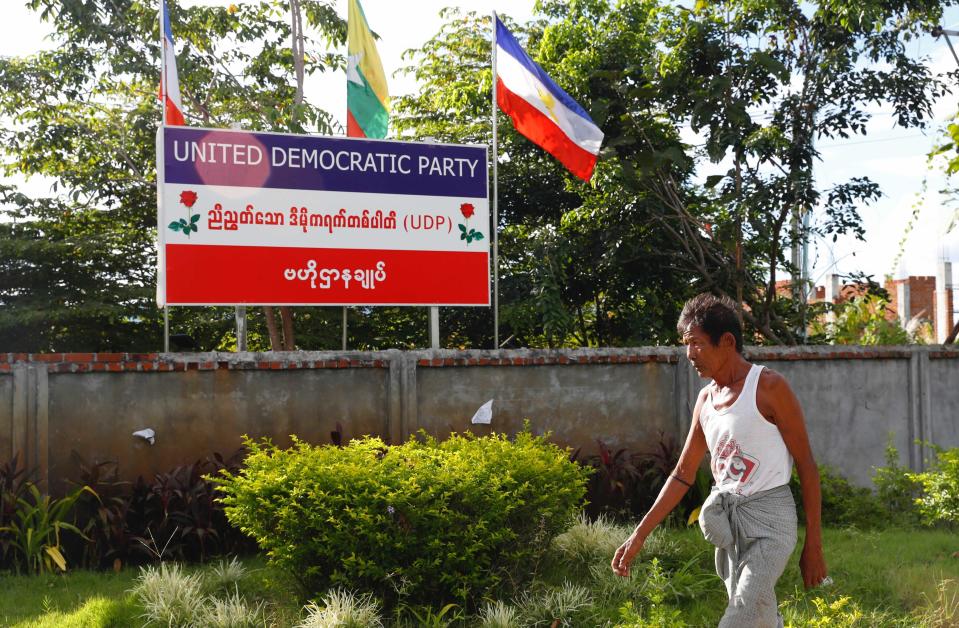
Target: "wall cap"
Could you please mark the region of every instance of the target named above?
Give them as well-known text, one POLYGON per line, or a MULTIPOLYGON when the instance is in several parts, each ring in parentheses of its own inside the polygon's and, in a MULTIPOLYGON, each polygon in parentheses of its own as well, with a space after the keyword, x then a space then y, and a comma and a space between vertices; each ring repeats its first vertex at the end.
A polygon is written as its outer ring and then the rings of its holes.
MULTIPOLYGON (((634 347, 627 348, 539 349, 462 350, 447 349, 402 351, 395 349, 379 351, 345 351, 148 353, 0 353, 0 374, 10 374, 15 367, 45 365, 50 374, 82 373, 165 372, 228 370, 299 370, 303 369, 388 368, 393 360, 411 361, 424 368, 460 367, 672 363, 678 363, 686 351, 683 347, 634 347)), ((748 359, 758 361, 857 360, 869 359, 908 359, 925 353, 929 359, 959 359, 959 345, 853 346, 841 345, 815 346, 746 346, 744 353, 748 359)))

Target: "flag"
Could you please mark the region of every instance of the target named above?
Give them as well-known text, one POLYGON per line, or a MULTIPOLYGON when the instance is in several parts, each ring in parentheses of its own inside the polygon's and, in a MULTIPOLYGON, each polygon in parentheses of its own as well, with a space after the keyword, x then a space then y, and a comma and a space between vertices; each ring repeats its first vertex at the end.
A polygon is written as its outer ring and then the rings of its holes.
POLYGON ((166 0, 161 0, 160 16, 163 47, 161 58, 162 69, 161 74, 160 96, 164 109, 164 125, 185 125, 185 120, 182 111, 182 106, 176 64, 174 44, 166 0))
POLYGON ((496 17, 496 58, 497 104, 512 120, 517 131, 558 159, 571 173, 588 182, 592 175, 604 135, 583 108, 555 83, 525 52, 512 34, 496 17))
POLYGON ((385 138, 387 133, 389 112, 389 96, 385 76, 372 34, 361 6, 357 0, 349 0, 348 11, 347 105, 347 136, 352 137, 385 138))

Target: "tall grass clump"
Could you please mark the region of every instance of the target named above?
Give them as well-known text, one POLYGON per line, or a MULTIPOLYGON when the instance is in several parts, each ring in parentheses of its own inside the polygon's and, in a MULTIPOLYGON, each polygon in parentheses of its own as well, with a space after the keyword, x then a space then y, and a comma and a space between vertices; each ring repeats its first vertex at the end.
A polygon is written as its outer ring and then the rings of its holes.
POLYGON ((519 609, 500 600, 487 603, 482 609, 479 616, 479 624, 480 628, 521 628, 519 609))
POLYGON ((924 594, 925 605, 914 613, 917 627, 922 628, 943 628, 959 626, 959 582, 947 579, 939 582, 936 587, 936 593, 934 598, 924 594))
POLYGON ((186 574, 180 565, 171 563, 162 563, 158 566, 146 566, 142 568, 133 592, 144 609, 143 617, 147 623, 171 627, 187 627, 197 625, 202 615, 205 599, 201 574, 186 574))
POLYGON ((251 603, 245 600, 236 589, 235 592, 224 597, 211 596, 207 597, 202 608, 198 614, 197 626, 205 628, 257 628, 266 626, 265 609, 265 602, 261 601, 251 603))
POLYGON ((583 626, 589 624, 593 607, 593 598, 590 590, 583 586, 566 582, 557 588, 550 587, 534 592, 526 592, 519 599, 519 613, 522 626, 543 626, 558 627, 583 626))
POLYGON ((625 526, 614 525, 606 516, 600 515, 593 521, 582 512, 574 521, 571 527, 553 539, 552 548, 558 559, 567 566, 576 568, 587 567, 598 560, 607 562, 629 533, 629 529, 625 526))
POLYGON ((313 602, 306 606, 307 618, 296 628, 381 628, 383 624, 380 614, 380 605, 370 594, 358 594, 344 590, 334 589, 326 594, 321 600, 321 605, 313 602))
POLYGON ((236 557, 232 557, 229 562, 224 559, 220 559, 207 570, 204 580, 208 590, 214 593, 224 591, 229 592, 235 590, 239 584, 247 575, 247 569, 236 557))

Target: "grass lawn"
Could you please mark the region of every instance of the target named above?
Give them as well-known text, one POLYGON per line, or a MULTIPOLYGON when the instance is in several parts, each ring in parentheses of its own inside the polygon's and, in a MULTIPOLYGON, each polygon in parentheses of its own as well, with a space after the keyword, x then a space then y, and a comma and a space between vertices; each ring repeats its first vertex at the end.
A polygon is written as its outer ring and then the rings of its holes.
MULTIPOLYGON (((864 612, 858 626, 918 626, 917 614, 927 610, 934 614, 941 602, 938 587, 946 581, 944 591, 959 602, 959 557, 953 555, 959 551, 959 536, 955 531, 935 530, 895 530, 869 531, 825 529, 824 544, 827 562, 834 586, 804 591, 798 563, 803 540, 801 535, 789 566, 777 585, 777 596, 786 620, 800 626, 808 624, 817 615, 814 598, 832 601, 847 595, 864 612)), ((719 592, 717 596, 711 593, 706 598, 682 604, 686 620, 690 625, 716 626, 726 602, 722 583, 716 578, 711 588, 719 592)), ((698 529, 670 532, 692 545, 705 546, 698 529)), ((699 564, 705 570, 712 570, 712 553, 707 551, 708 557, 699 564)), ((942 623, 943 626, 959 626, 959 608, 952 608, 954 623, 942 623)))
MULTIPOLYGON (((625 528, 610 526, 600 528, 575 527, 553 548, 532 588, 505 602, 527 614, 517 625, 529 625, 536 614, 561 619, 570 626, 715 626, 726 603, 722 582, 712 573, 712 550, 695 528, 666 530, 650 539, 630 580, 618 579, 609 572, 608 561, 625 528), (537 602, 566 587, 588 592, 587 599, 537 602), (631 602, 632 610, 622 608, 631 602)), ((959 626, 959 536, 954 531, 906 530, 865 531, 825 530, 826 558, 836 585, 826 589, 803 592, 798 566, 798 548, 777 589, 787 625, 805 626, 829 616, 829 621, 815 625, 896 626, 959 626)), ((137 583, 138 570, 128 569, 118 574, 77 571, 57 576, 0 576, 0 625, 15 627, 123 627, 143 625, 144 609, 130 591, 137 583)), ((258 625, 291 626, 304 619, 303 603, 294 582, 255 557, 243 561, 247 570, 236 590, 247 600, 266 603, 264 618, 258 625)), ((481 625, 478 616, 460 616, 455 625, 470 626, 481 625)), ((409 616, 401 625, 418 625, 409 616)), ((198 567, 191 570, 208 573, 211 569, 198 567)))
POLYGON ((26 576, 0 575, 0 625, 19 628, 47 628, 101 626, 134 626, 140 623, 137 617, 142 611, 137 607, 133 596, 126 592, 134 585, 137 574, 136 570, 125 570, 118 574, 110 572, 94 572, 78 570, 62 575, 26 576))
MULTIPOLYGON (((0 575, 0 625, 4 628, 126 628, 144 625, 144 609, 131 591, 135 587, 140 572, 138 568, 127 568, 118 573, 76 570, 60 575, 26 576, 0 575)), ((296 584, 287 576, 269 567, 258 557, 249 557, 242 561, 248 572, 240 583, 240 592, 246 598, 266 601, 273 626, 291 626, 299 621, 301 606, 296 584)), ((204 571, 204 567, 194 566, 186 570, 192 572, 204 571)))

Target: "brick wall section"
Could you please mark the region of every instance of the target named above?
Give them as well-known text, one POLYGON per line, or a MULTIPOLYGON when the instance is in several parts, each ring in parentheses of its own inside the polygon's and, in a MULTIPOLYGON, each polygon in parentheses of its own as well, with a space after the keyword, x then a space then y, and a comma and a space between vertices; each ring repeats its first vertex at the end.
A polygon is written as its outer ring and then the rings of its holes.
POLYGON ((930 321, 934 321, 936 316, 935 301, 935 290, 936 286, 935 277, 931 276, 921 276, 917 277, 909 277, 910 287, 910 317, 922 314, 922 318, 930 321))
MULTIPOLYGON (((228 370, 287 370, 310 369, 389 368, 390 357, 398 351, 348 352, 191 353, 52 353, 46 354, 0 353, 0 374, 10 373, 14 364, 46 364, 49 374, 120 372, 168 372, 228 370)), ((494 351, 426 350, 408 352, 421 368, 496 366, 677 363, 684 351, 681 347, 648 347, 620 349, 568 349, 546 350, 527 349, 494 351)), ((747 358, 760 362, 822 360, 908 359, 914 349, 909 347, 816 346, 796 347, 746 347, 747 358)), ((930 348, 930 359, 959 359, 959 345, 930 348)))
POLYGON ((44 354, 0 353, 0 373, 10 372, 14 364, 29 363, 35 364, 46 363, 49 374, 112 372, 167 372, 229 370, 335 369, 342 368, 390 368, 385 355, 322 354, 318 357, 316 352, 261 353, 214 353, 56 353, 44 354))
POLYGON ((923 319, 931 322, 935 325, 936 312, 935 303, 936 280, 934 276, 910 276, 905 279, 899 279, 886 282, 885 286, 890 296, 890 302, 889 311, 892 319, 899 313, 900 307, 898 300, 898 285, 908 282, 910 295, 909 299, 910 307, 906 319, 921 314, 923 319))

